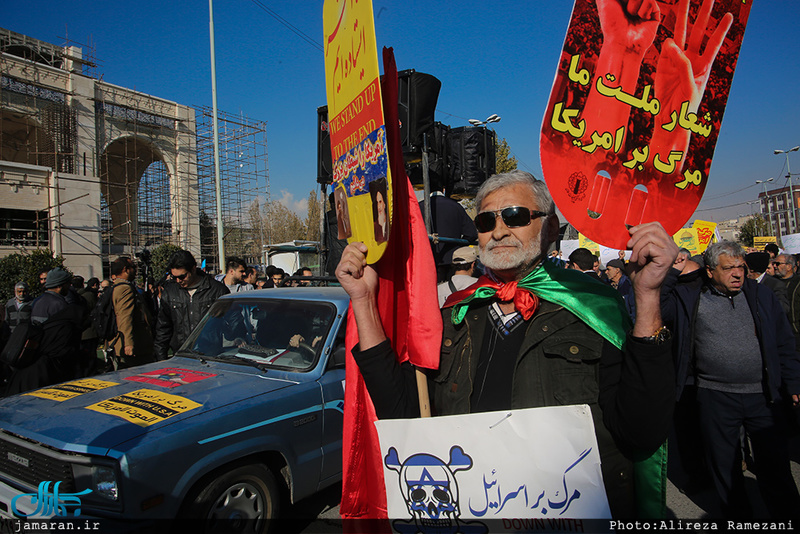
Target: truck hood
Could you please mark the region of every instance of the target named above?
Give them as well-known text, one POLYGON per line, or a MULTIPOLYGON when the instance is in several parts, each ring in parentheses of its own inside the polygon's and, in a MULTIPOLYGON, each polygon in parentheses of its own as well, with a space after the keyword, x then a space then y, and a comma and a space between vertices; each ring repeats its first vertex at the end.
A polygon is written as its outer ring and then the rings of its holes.
POLYGON ((268 373, 250 366, 213 362, 206 363, 187 358, 174 358, 169 360, 43 388, 0 400, 0 428, 7 431, 61 450, 102 455, 119 444, 186 419, 256 396, 271 394, 297 383, 282 377, 270 377, 268 373))

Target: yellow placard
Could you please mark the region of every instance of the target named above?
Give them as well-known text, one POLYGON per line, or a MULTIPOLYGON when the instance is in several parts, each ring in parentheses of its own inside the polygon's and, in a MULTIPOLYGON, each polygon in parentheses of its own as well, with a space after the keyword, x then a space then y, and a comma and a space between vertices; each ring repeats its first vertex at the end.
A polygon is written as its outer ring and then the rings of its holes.
POLYGON ((371 0, 325 0, 323 10, 324 47, 328 117, 333 167, 333 190, 339 230, 338 237, 349 242, 362 241, 368 246, 367 261, 374 264, 385 250, 391 227, 392 193, 385 125, 379 79, 379 68, 371 0))
POLYGON ((689 250, 692 256, 696 255, 700 253, 700 247, 697 229, 693 228, 683 228, 673 235, 674 242, 681 248, 689 250))
POLYGON ((186 398, 148 389, 142 389, 114 397, 86 407, 88 409, 98 412, 116 416, 140 426, 149 426, 174 416, 202 406, 202 405, 186 398))
POLYGON ((696 220, 693 223, 692 228, 697 230, 699 249, 698 253, 703 253, 708 246, 708 245, 712 243, 714 239, 714 232, 717 226, 717 223, 708 221, 696 220))
POLYGON ((764 246, 770 243, 777 244, 777 236, 760 236, 758 237, 754 237, 754 247, 758 249, 763 251, 764 246))
POLYGON ((57 401, 61 402, 81 395, 113 386, 119 385, 119 383, 87 378, 72 381, 25 393, 23 394, 57 401))
POLYGON ((579 233, 579 245, 581 248, 585 248, 598 255, 600 251, 598 244, 585 236, 579 233))

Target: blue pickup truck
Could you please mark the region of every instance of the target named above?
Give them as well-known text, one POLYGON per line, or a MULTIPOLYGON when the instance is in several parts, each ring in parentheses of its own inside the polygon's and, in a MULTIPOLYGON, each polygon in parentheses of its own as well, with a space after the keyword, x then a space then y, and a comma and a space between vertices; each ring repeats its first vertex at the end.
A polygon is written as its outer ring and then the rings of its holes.
POLYGON ((60 516, 100 519, 109 533, 171 520, 194 520, 200 530, 227 532, 234 523, 252 532, 266 532, 272 519, 279 517, 282 495, 295 502, 341 480, 344 380, 344 342, 348 297, 339 287, 291 287, 237 293, 220 298, 174 357, 169 360, 60 384, 0 400, 0 517, 39 519, 60 516), (54 506, 41 505, 49 499, 54 506))

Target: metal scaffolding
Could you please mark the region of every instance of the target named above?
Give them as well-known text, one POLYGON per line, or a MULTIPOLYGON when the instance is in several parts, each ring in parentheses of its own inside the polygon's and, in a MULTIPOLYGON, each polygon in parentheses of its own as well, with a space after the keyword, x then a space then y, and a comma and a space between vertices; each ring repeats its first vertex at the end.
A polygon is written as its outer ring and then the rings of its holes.
MULTIPOLYGON (((221 176, 222 214, 226 255, 243 257, 249 263, 258 263, 263 245, 269 243, 269 228, 265 226, 260 215, 263 203, 270 201, 270 189, 267 145, 266 122, 218 111, 220 171, 221 176)), ((201 254, 205 258, 215 258, 217 247, 213 136, 213 116, 211 107, 197 107, 196 112, 197 138, 197 159, 200 211, 201 254)))

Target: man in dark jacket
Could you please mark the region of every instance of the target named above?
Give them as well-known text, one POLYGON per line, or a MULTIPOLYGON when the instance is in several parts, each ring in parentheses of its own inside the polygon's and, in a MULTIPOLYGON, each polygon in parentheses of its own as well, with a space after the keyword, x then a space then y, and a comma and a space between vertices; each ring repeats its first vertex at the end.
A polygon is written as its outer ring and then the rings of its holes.
MULTIPOLYGON (((786 262, 785 260, 779 260, 780 256, 770 263, 769 253, 763 252, 750 252, 744 258, 748 268, 748 278, 752 279, 759 283, 764 285, 773 291, 782 307, 787 314, 789 313, 789 305, 786 286, 788 280, 793 274, 794 270, 787 279, 777 278, 766 273, 767 267, 771 264, 776 268, 781 261, 786 262)), ((793 269, 794 258, 789 256, 793 269)))
POLYGON ((37 351, 38 359, 28 367, 14 370, 9 380, 7 394, 16 394, 75 378, 76 365, 80 355, 80 346, 81 326, 84 319, 84 309, 82 305, 71 304, 66 297, 70 292, 72 276, 66 271, 60 268, 55 268, 47 273, 44 293, 34 301, 31 314, 31 322, 37 325, 41 325, 42 331, 37 351))
POLYGON ((32 302, 31 320, 33 323, 42 324, 57 314, 70 306, 69 300, 67 298, 72 292, 72 275, 63 269, 57 267, 49 271, 47 274, 44 286, 44 292, 32 302))
POLYGON ((24 281, 20 281, 15 286, 15 297, 7 301, 5 319, 11 333, 19 323, 30 321, 32 305, 32 300, 29 294, 29 287, 24 281))
POLYGON ((664 319, 677 336, 675 347, 678 396, 689 383, 696 387, 696 401, 706 458, 716 490, 721 500, 724 518, 750 518, 752 512, 745 492, 739 443, 740 429, 743 425, 750 437, 756 462, 758 484, 770 514, 776 518, 793 518, 800 512, 800 498, 790 470, 784 401, 790 401, 797 405, 800 392, 800 362, 789 322, 773 292, 745 276, 744 250, 736 243, 724 241, 710 245, 704 255, 706 277, 692 274, 688 267, 679 284, 675 271, 666 281, 663 305, 664 319))
POLYGON ((157 321, 154 344, 156 359, 163 360, 167 358, 169 348, 176 351, 188 337, 191 332, 218 297, 229 293, 226 286, 197 269, 196 261, 190 252, 182 250, 177 252, 171 257, 168 268, 172 281, 165 284, 162 294, 157 321))
POLYGON ((798 273, 794 256, 786 255, 786 261, 791 263, 787 278, 781 281, 786 283, 787 304, 788 310, 787 314, 796 340, 796 348, 800 353, 800 273, 798 273))
POLYGON ((609 284, 616 289, 622 296, 626 309, 634 323, 636 318, 635 305, 635 298, 632 285, 629 278, 625 275, 625 262, 621 259, 611 259, 606 266, 606 272, 609 284))
MULTIPOLYGON (((430 198, 431 222, 431 233, 445 238, 464 239, 473 244, 477 239, 478 234, 474 224, 465 210, 457 201, 446 196, 443 191, 432 191, 430 198)), ((444 275, 452 262, 452 256, 455 250, 464 244, 439 242, 435 244, 431 244, 438 273, 438 282, 444 282, 444 275)), ((424 215, 424 201, 419 204, 424 215)))
POLYGON ((577 248, 569 255, 569 268, 582 272, 598 281, 602 281, 594 267, 598 262, 597 257, 589 250, 585 248, 577 248))
MULTIPOLYGON (((560 405, 586 404, 590 405, 602 463, 603 479, 613 517, 632 518, 636 513, 632 450, 651 455, 666 439, 674 404, 670 339, 662 325, 659 304, 661 282, 677 256, 677 246, 658 223, 644 224, 631 229, 632 261, 636 263, 633 279, 636 290, 638 320, 632 329, 618 293, 608 286, 544 260, 549 246, 558 237, 558 220, 547 186, 526 172, 516 171, 493 176, 482 185, 476 197, 480 258, 490 272, 471 287, 448 298, 443 311, 444 330, 439 369, 430 372, 431 407, 439 416, 560 405), (463 295, 480 284, 481 292, 463 295)), ((359 339, 353 353, 379 418, 414 417, 419 415, 416 382, 410 364, 398 364, 383 329, 377 306, 377 274, 365 261, 366 245, 352 242, 345 250, 335 274, 350 297, 359 339)))

